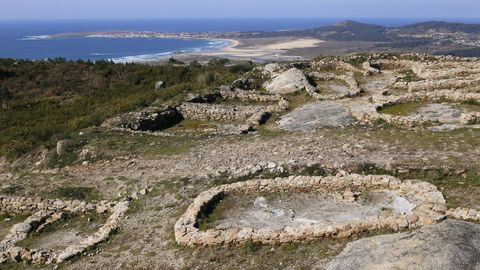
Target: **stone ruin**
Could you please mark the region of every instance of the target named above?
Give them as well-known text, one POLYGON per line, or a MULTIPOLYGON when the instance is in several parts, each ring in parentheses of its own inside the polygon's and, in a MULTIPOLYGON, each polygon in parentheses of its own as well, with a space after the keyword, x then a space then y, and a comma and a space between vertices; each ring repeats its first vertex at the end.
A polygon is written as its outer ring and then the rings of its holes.
MULTIPOLYGON (((286 178, 265 179, 253 180, 218 186, 201 193, 193 202, 175 224, 175 235, 177 243, 188 246, 236 245, 251 242, 270 245, 291 242, 304 242, 327 238, 336 239, 346 238, 362 232, 385 228, 397 230, 404 228, 413 228, 424 225, 439 222, 445 219, 447 210, 445 200, 436 187, 426 182, 414 181, 401 181, 391 176, 367 176, 353 174, 323 177, 307 176, 293 176, 286 178), (317 209, 316 215, 317 219, 307 219, 308 215, 294 219, 295 213, 300 213, 299 208, 285 211, 281 209, 272 208, 263 197, 258 197, 252 205, 261 208, 254 211, 267 211, 272 215, 266 218, 274 221, 268 226, 246 226, 230 225, 203 230, 199 228, 200 217, 207 215, 227 196, 240 196, 248 194, 260 195, 265 194, 284 194, 287 199, 295 194, 331 195, 320 201, 323 204, 337 204, 350 207, 369 207, 368 205, 360 206, 362 197, 373 192, 382 197, 389 193, 393 201, 382 206, 377 204, 377 211, 366 211, 371 214, 347 218, 337 209, 332 213, 329 207, 325 213, 317 209), (275 219, 284 221, 279 224, 275 224, 275 219)), ((261 219, 265 222, 265 215, 261 219)))
MULTIPOLYGON (((305 70, 309 77, 321 82, 341 81, 345 86, 341 87, 337 84, 326 84, 325 87, 338 92, 333 94, 326 94, 313 87, 305 87, 307 93, 316 100, 333 100, 337 105, 335 110, 342 111, 348 110, 351 117, 361 122, 372 123, 381 120, 392 125, 404 127, 434 127, 457 128, 477 127, 480 122, 480 110, 465 110, 458 104, 467 103, 480 103, 480 81, 478 77, 480 73, 480 62, 476 59, 471 59, 440 57, 407 54, 398 56, 385 54, 372 55, 355 55, 309 62, 305 70), (426 103, 419 111, 413 111, 407 115, 389 115, 381 111, 395 104, 420 103, 426 103), (402 72, 410 72, 417 79, 410 81, 402 72), (360 67, 354 66, 347 61, 362 63, 360 67), (373 81, 369 84, 357 82, 358 78, 363 81, 373 81)), ((308 122, 314 113, 316 118, 322 113, 325 106, 332 106, 328 103, 322 103, 306 117, 308 122)), ((315 126, 344 126, 338 123, 335 125, 327 124, 315 126)), ((296 112, 292 112, 292 117, 284 116, 295 119, 296 112)), ((319 121, 331 121, 330 117, 319 121)))
POLYGON ((257 83, 247 74, 230 85, 221 87, 209 94, 202 95, 194 94, 177 106, 162 108, 151 107, 139 112, 132 112, 106 121, 102 126, 122 130, 145 131, 159 131, 175 125, 185 119, 190 119, 214 122, 221 134, 246 133, 255 130, 273 115, 280 115, 281 119, 277 123, 280 128, 291 131, 306 131, 321 127, 342 127, 349 124, 354 120, 365 123, 375 123, 379 120, 396 126, 407 127, 477 127, 480 123, 480 111, 461 110, 456 104, 442 104, 446 102, 457 103, 480 102, 480 81, 477 77, 480 73, 480 61, 473 59, 453 58, 411 54, 399 55, 379 54, 355 55, 283 64, 274 63, 255 68, 254 72, 261 74, 264 89, 252 89, 257 83), (383 113, 384 109, 397 104, 417 103, 421 102, 427 105, 420 111, 414 111, 407 115, 394 115, 383 113), (282 115, 290 109, 288 94, 305 93, 318 102, 282 115), (430 107, 438 109, 438 114, 429 114, 430 107), (412 74, 416 79, 406 79, 407 73, 412 74))
POLYGON ((267 121, 272 114, 282 112, 287 110, 289 105, 287 100, 281 96, 257 93, 255 90, 246 91, 225 86, 212 94, 202 95, 192 95, 184 102, 177 106, 164 108, 152 107, 143 110, 139 112, 133 112, 109 119, 102 124, 103 127, 119 130, 144 131, 159 131, 173 126, 185 119, 213 121, 220 121, 237 124, 236 133, 248 133, 267 121), (217 104, 218 101, 238 101, 244 103, 267 103, 267 105, 221 104, 217 104))
POLYGON ((476 59, 415 54, 360 54, 283 64, 272 63, 255 68, 253 72, 260 74, 264 89, 253 89, 258 82, 247 74, 230 85, 221 87, 207 95, 192 95, 184 102, 174 107, 162 108, 150 108, 144 111, 131 113, 106 121, 103 126, 118 129, 140 131, 158 131, 175 125, 184 119, 212 121, 221 126, 220 133, 247 133, 255 130, 274 114, 282 117, 277 123, 280 128, 291 131, 306 131, 321 127, 343 127, 355 121, 370 124, 381 121, 399 127, 455 128, 480 127, 480 111, 460 108, 457 103, 480 102, 480 61, 476 59), (397 104, 420 103, 426 103, 422 111, 413 111, 407 115, 395 115, 384 113, 384 109, 397 104), (304 92, 319 103, 304 105, 309 107, 301 107, 284 115, 290 108, 288 95, 304 92), (433 110, 439 110, 437 114, 428 113, 433 110), (406 76, 415 76, 414 80, 406 76), (225 128, 233 124, 234 128, 225 128))
POLYGON ((71 201, 54 199, 45 199, 38 197, 32 198, 20 197, 0 196, 0 213, 18 214, 31 213, 31 215, 23 221, 13 226, 10 231, 0 242, 0 263, 11 262, 22 262, 30 264, 44 264, 61 263, 81 254, 90 248, 108 239, 111 234, 117 229, 128 208, 130 201, 129 199, 117 202, 102 201, 98 203, 92 203, 76 200, 71 201), (84 213, 92 211, 98 214, 111 213, 107 220, 97 231, 80 241, 72 244, 61 250, 31 249, 24 248, 16 245, 21 241, 25 239, 33 232, 41 232, 45 227, 62 219, 64 213, 69 213, 76 214, 84 213))

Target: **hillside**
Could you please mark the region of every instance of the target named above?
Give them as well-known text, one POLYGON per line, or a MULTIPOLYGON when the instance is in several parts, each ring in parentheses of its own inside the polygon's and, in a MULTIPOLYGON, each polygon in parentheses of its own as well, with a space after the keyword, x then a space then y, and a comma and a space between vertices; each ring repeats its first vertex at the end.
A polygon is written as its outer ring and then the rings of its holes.
POLYGON ((67 138, 83 128, 100 125, 106 118, 122 112, 135 110, 146 106, 156 100, 172 103, 192 92, 201 92, 231 81, 242 73, 252 69, 251 65, 226 66, 229 61, 213 61, 206 65, 202 66, 195 62, 189 65, 174 63, 158 66, 135 64, 115 64, 111 62, 72 62, 59 59, 48 61, 22 61, 3 59, 0 63, 0 133, 0 155, 13 159, 45 144, 50 148, 59 138, 67 138), (160 80, 164 81, 166 88, 156 92, 153 85, 160 80))
POLYGON ((420 269, 474 269, 479 267, 480 235, 480 162, 478 158, 480 141, 480 60, 416 54, 363 53, 344 56, 323 56, 301 61, 234 65, 225 60, 186 64, 171 60, 163 65, 116 64, 109 62, 27 61, 1 60, 0 165, 0 269, 285 269, 383 269, 393 263, 409 270, 413 260, 420 269))
POLYGON ((441 21, 428 21, 430 22, 425 22, 407 25, 395 28, 396 30, 408 32, 413 33, 423 33, 427 31, 431 31, 444 32, 446 31, 451 32, 474 33, 480 33, 480 24, 453 23, 449 22, 441 21))

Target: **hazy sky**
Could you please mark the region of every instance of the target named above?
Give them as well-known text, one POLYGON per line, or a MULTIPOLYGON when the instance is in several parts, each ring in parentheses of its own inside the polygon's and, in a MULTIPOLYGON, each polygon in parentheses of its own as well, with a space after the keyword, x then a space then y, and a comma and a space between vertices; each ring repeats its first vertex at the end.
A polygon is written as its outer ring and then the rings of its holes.
POLYGON ((224 18, 233 17, 274 17, 278 18, 297 17, 322 18, 422 18, 480 18, 480 0, 0 0, 0 19, 46 19, 69 18, 73 19, 88 18, 152 18, 193 17, 197 18, 208 17, 224 18))

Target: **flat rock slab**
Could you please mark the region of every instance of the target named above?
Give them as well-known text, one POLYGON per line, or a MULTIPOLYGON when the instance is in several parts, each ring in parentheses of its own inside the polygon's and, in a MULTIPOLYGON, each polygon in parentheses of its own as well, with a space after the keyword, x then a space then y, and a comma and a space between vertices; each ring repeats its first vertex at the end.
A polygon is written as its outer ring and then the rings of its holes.
POLYGON ((459 123, 461 114, 465 112, 465 110, 461 108, 457 108, 449 104, 432 103, 418 109, 417 112, 422 115, 423 118, 429 120, 434 121, 438 121, 445 124, 459 123))
POLYGON ((230 200, 226 203, 231 207, 223 211, 223 216, 210 224, 217 229, 242 228, 246 227, 258 229, 265 228, 271 228, 280 229, 286 226, 297 227, 301 225, 316 224, 322 224, 326 226, 331 222, 342 221, 356 221, 372 217, 380 216, 389 212, 394 212, 400 214, 404 212, 411 212, 415 205, 409 203, 408 199, 398 196, 394 191, 371 191, 366 196, 360 195, 357 202, 348 202, 336 199, 332 194, 317 192, 309 193, 265 194, 265 197, 235 196, 228 197, 224 200, 230 200), (412 207, 405 204, 413 205, 412 207))
POLYGON ((320 89, 320 93, 327 94, 348 94, 349 90, 349 88, 345 85, 339 82, 332 81, 334 82, 325 82, 317 85, 317 89, 320 89))
POLYGON ((448 220, 436 225, 426 226, 416 231, 398 234, 378 236, 359 240, 348 244, 346 248, 329 264, 328 269, 332 270, 353 269, 377 270, 384 269, 419 269, 423 270, 480 269, 480 225, 461 221, 448 220))
POLYGON ((56 250, 60 250, 64 249, 69 246, 80 242, 86 237, 85 234, 81 233, 74 229, 64 229, 53 232, 49 233, 45 235, 41 235, 37 237, 30 248, 37 249, 44 249, 49 250, 53 249, 56 250))
POLYGON ((330 101, 319 101, 305 105, 283 116, 278 123, 281 129, 292 131, 313 131, 318 128, 323 127, 342 127, 351 123, 352 119, 349 110, 336 102, 330 101))

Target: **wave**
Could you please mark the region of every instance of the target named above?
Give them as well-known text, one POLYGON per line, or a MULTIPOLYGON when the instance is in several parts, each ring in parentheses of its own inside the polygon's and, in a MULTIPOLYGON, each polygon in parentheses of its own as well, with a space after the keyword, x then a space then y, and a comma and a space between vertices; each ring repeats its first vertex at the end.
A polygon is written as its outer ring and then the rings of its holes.
POLYGON ((157 53, 136 55, 127 56, 115 58, 107 59, 116 63, 123 63, 144 62, 155 61, 160 60, 180 54, 187 53, 198 53, 212 51, 222 49, 230 45, 231 41, 227 40, 211 40, 204 46, 196 47, 183 50, 179 51, 173 51, 157 53))
POLYGON ((116 63, 124 63, 143 62, 154 61, 160 59, 162 59, 174 54, 176 52, 161 52, 163 53, 145 54, 140 55, 126 56, 117 58, 113 58, 109 59, 107 59, 116 63))
POLYGON ((25 36, 25 37, 18 40, 22 40, 29 41, 36 40, 47 40, 52 38, 51 36, 47 35, 38 35, 36 36, 25 36))

